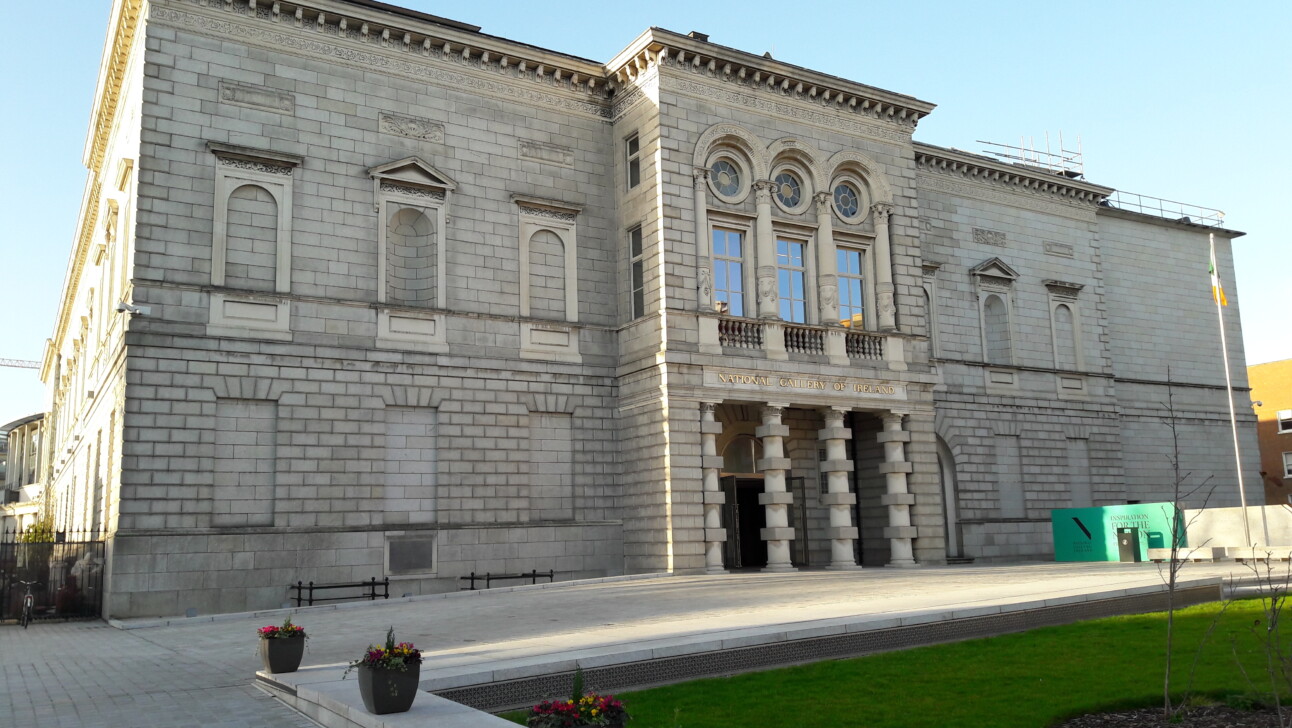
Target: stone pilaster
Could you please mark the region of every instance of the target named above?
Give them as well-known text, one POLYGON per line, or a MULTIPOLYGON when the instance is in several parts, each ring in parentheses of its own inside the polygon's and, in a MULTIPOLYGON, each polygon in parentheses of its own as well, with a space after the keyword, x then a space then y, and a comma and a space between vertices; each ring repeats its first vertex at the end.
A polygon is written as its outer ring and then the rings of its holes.
POLYGON ((880 502, 888 508, 889 526, 884 529, 884 537, 890 541, 890 561, 888 566, 904 567, 917 566, 913 556, 913 541, 917 534, 915 527, 911 525, 910 508, 914 503, 914 495, 908 491, 907 474, 912 473, 912 464, 905 459, 904 444, 910 441, 910 433, 902 429, 903 415, 890 412, 882 415, 883 429, 877 436, 877 441, 883 445, 885 452, 885 462, 880 464, 878 471, 886 477, 886 491, 880 502))
POLYGON ((817 220, 817 233, 816 237, 819 311, 819 322, 824 325, 839 325, 838 286, 836 252, 832 232, 832 215, 831 210, 832 196, 830 192, 819 192, 814 197, 817 220))
POLYGON ((768 403, 762 410, 762 425, 755 431, 763 446, 764 458, 759 461, 758 468, 764 473, 764 491, 759 497, 759 503, 765 507, 766 526, 759 535, 767 544, 768 562, 764 570, 771 572, 792 571, 790 543, 795 539, 794 529, 788 525, 788 509, 794 498, 786 487, 786 475, 791 466, 791 460, 785 456, 784 441, 789 435, 789 429, 781 420, 785 405, 768 403))
POLYGON ((891 253, 891 243, 889 223, 893 207, 886 203, 876 203, 871 207, 876 235, 874 247, 875 255, 876 287, 876 300, 878 311, 878 324, 881 331, 890 332, 896 330, 895 317, 896 308, 894 298, 895 291, 892 276, 891 253))
POLYGON ((761 318, 779 318, 776 279, 776 243, 772 225, 771 208, 772 182, 768 180, 758 180, 754 185, 756 200, 756 227, 757 315, 761 318))
POLYGON ((722 430, 722 423, 715 421, 715 403, 705 402, 700 404, 701 418, 701 442, 705 547, 705 569, 707 573, 725 573, 723 551, 727 537, 726 530, 721 525, 721 510, 725 502, 725 495, 720 487, 720 474, 723 464, 722 458, 717 452, 716 441, 722 430))
POLYGON ((855 559, 854 541, 858 536, 858 530, 852 523, 852 511, 856 501, 856 495, 849 492, 848 474, 853 468, 853 462, 847 458, 847 443, 853 434, 843 424, 845 409, 832 408, 824 413, 825 425, 819 432, 819 439, 824 445, 827 459, 819 465, 827 477, 827 492, 820 500, 829 507, 829 524, 827 535, 831 543, 831 560, 827 570, 851 570, 860 568, 855 559))
POLYGON ((693 172, 693 204, 695 223, 695 249, 697 272, 697 307, 699 312, 714 312, 712 289, 712 245, 707 216, 707 182, 709 170, 705 168, 695 168, 693 172))

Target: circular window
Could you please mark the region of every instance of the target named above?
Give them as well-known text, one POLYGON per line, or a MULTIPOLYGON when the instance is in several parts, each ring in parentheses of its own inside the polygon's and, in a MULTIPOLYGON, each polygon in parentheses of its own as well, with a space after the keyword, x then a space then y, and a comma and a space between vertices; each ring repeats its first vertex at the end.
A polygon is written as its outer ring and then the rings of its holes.
POLYGON ((787 208, 797 208, 802 200, 802 184, 794 174, 787 172, 782 172, 774 178, 776 199, 787 208))
POLYGON ((727 159, 719 159, 713 163, 710 169, 710 181, 715 191, 721 196, 727 198, 733 198, 738 196, 742 187, 739 169, 727 159))
POLYGON ((859 212, 859 195, 856 189, 849 183, 840 183, 835 187, 833 195, 835 208, 839 215, 845 219, 853 219, 857 217, 859 212))

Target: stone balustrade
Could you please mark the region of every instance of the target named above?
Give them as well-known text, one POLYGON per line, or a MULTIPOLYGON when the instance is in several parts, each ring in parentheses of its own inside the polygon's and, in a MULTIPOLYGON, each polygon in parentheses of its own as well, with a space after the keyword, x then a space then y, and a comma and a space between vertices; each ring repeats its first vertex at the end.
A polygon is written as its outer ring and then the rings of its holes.
POLYGON ((835 326, 822 326, 788 323, 776 320, 712 316, 702 316, 700 320, 701 350, 707 353, 722 354, 723 349, 765 350, 769 359, 784 360, 795 356, 826 355, 831 364, 844 366, 860 362, 885 362, 890 370, 906 369, 904 337, 900 334, 853 330, 835 326))

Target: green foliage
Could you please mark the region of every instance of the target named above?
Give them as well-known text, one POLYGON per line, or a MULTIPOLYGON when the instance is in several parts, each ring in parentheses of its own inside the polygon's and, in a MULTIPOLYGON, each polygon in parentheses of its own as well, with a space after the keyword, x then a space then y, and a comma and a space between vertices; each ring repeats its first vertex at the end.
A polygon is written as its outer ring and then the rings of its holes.
POLYGON ((34 524, 20 536, 19 541, 23 543, 53 543, 55 540, 54 530, 52 525, 49 521, 43 520, 34 524))
MULTIPOLYGON (((821 726, 863 726, 870 728, 1035 727, 1049 725, 1082 713, 1160 705, 1164 648, 1161 637, 1166 614, 1160 613, 1104 619, 1010 635, 667 686, 620 696, 633 705, 633 725, 639 728, 725 728, 736 725, 756 725, 762 728, 817 728, 821 726)), ((1249 691, 1233 660, 1238 659, 1249 669, 1262 669, 1266 655, 1246 627, 1263 614, 1259 602, 1242 600, 1228 607, 1210 641, 1202 638, 1221 606, 1215 603, 1176 611, 1177 649, 1188 655, 1201 644, 1202 655, 1193 678, 1193 693, 1219 701, 1249 691)), ((1187 683, 1189 666, 1177 667, 1179 684, 1187 683)), ((523 711, 505 716, 523 724, 523 711)))
POLYGON ((580 702, 584 696, 584 676, 581 667, 577 666, 573 677, 571 700, 576 703, 580 702))

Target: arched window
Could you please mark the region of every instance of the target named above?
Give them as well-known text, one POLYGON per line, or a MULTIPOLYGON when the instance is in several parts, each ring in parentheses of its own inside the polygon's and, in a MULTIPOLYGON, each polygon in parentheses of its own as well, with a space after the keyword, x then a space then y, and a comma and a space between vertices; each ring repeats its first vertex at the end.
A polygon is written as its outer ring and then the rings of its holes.
POLYGON ((278 223, 278 205, 273 195, 262 186, 255 184, 243 184, 230 193, 227 203, 227 226, 226 230, 227 252, 225 275, 225 285, 234 288, 261 291, 274 291, 277 273, 278 223))
POLYGON ((529 242, 529 311, 531 316, 557 320, 566 320, 566 308, 565 252, 562 240, 554 231, 543 229, 533 234, 529 242))
POLYGON ((761 443, 758 439, 750 435, 737 435, 725 448, 723 452, 723 471, 727 474, 753 474, 758 472, 757 461, 763 457, 763 451, 761 443))
POLYGON ((1076 369, 1077 353, 1075 339, 1075 328, 1073 310, 1066 304, 1058 304, 1053 311, 1054 340, 1056 368, 1063 369, 1076 369))
POLYGON ((424 210, 413 207, 392 205, 387 208, 392 211, 386 230, 387 301, 398 305, 436 307, 436 266, 435 223, 424 210))
POLYGON ((983 309, 984 336, 986 347, 986 359, 989 364, 1007 365, 1012 363, 1011 336, 1010 332, 1008 311, 1005 303, 1001 297, 995 294, 988 294, 984 300, 983 309))

